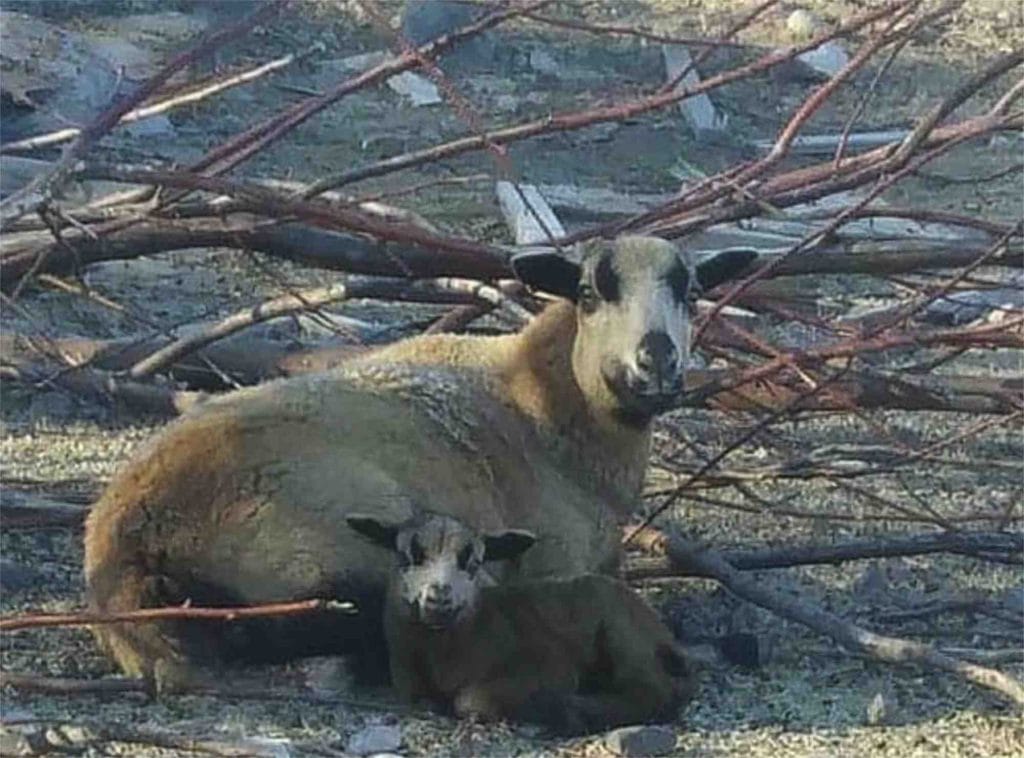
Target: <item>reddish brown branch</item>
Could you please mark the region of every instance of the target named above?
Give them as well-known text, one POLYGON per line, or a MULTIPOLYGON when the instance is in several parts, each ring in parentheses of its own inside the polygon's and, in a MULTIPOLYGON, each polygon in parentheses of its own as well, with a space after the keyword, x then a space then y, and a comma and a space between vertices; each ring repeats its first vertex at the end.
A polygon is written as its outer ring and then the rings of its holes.
POLYGON ((29 628, 104 625, 116 623, 137 623, 173 619, 196 619, 230 621, 264 617, 276 617, 300 615, 322 610, 342 611, 348 613, 355 612, 353 603, 316 599, 302 601, 271 603, 259 605, 234 607, 200 607, 182 606, 162 608, 151 608, 110 614, 85 612, 58 614, 27 614, 12 616, 0 616, 0 631, 11 631, 29 628))
MULTIPOLYGON (((67 246, 37 237, 25 240, 9 237, 3 241, 0 262, 3 274, 0 285, 7 292, 37 267, 38 272, 66 273, 88 264, 106 260, 125 260, 171 250, 213 247, 254 250, 314 267, 360 274, 391 276, 460 276, 477 279, 501 278, 510 274, 507 251, 468 239, 441 237, 407 225, 398 226, 399 237, 409 230, 424 243, 387 243, 356 234, 340 232, 300 223, 253 223, 249 221, 200 219, 190 221, 152 220, 111 233, 99 239, 71 233, 63 235, 67 246), (450 247, 444 240, 455 240, 450 247)), ((391 227, 386 222, 376 221, 383 227, 391 227)))
MULTIPOLYGON (((460 252, 450 253, 433 245, 434 235, 420 230, 424 244, 379 242, 353 233, 334 231, 303 223, 260 223, 230 218, 226 221, 210 219, 178 220, 149 220, 96 239, 71 230, 63 235, 63 244, 39 235, 8 236, 0 242, 0 265, 3 275, 0 286, 8 292, 31 272, 64 274, 93 263, 108 260, 125 260, 172 250, 209 247, 254 250, 314 267, 360 274, 392 276, 412 274, 419 277, 456 276, 478 279, 510 277, 509 251, 464 238, 436 237, 442 246, 455 239, 460 252)), ((936 268, 954 268, 969 264, 984 252, 978 245, 964 243, 953 246, 916 249, 897 244, 891 249, 866 252, 823 249, 787 259, 772 274, 778 277, 816 273, 897 274, 936 268)), ((1014 243, 988 260, 989 265, 1024 267, 1020 244, 1014 243)))
MULTIPOLYGON (((997 553, 1019 558, 1024 549, 1024 535, 1004 532, 961 532, 922 534, 875 535, 834 544, 813 544, 751 550, 729 550, 719 552, 720 557, 736 570, 747 571, 788 568, 807 565, 834 565, 848 561, 946 553, 969 555, 997 553)), ((682 564, 667 558, 632 559, 624 577, 631 581, 659 578, 715 575, 703 572, 701 565, 682 564)), ((659 548, 672 542, 658 543, 659 548)))
POLYGON ((558 18, 531 12, 523 14, 525 18, 544 24, 557 27, 577 30, 599 35, 619 35, 636 37, 658 43, 705 47, 726 47, 747 48, 753 46, 730 39, 731 35, 716 39, 704 37, 685 37, 662 35, 637 28, 623 25, 599 24, 585 22, 576 19, 558 18))

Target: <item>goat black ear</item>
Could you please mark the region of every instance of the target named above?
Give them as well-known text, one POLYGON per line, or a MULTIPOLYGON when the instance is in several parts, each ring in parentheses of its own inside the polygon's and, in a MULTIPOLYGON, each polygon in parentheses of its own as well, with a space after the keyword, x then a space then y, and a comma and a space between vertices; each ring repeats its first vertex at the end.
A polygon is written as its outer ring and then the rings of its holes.
POLYGON ((758 255, 755 249, 739 248, 732 248, 720 252, 700 262, 696 267, 696 275, 697 283, 702 291, 707 291, 730 279, 735 278, 757 259, 758 255))
POLYGON ((527 550, 537 541, 533 533, 523 530, 509 530, 498 534, 484 536, 485 549, 484 556, 484 561, 510 560, 517 557, 527 550))
POLYGON ((373 516, 360 514, 352 514, 346 517, 347 524, 354 530, 375 544, 390 550, 395 550, 395 541, 399 530, 397 525, 385 523, 373 516))
POLYGON ((547 293, 576 301, 581 269, 580 265, 556 253, 541 252, 539 253, 524 253, 514 256, 511 260, 513 271, 519 280, 530 287, 547 293))

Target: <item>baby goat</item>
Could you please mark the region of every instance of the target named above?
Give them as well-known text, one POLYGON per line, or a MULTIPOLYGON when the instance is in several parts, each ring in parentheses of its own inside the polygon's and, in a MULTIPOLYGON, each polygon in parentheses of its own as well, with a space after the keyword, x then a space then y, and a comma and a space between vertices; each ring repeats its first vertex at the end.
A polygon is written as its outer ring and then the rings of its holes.
POLYGON ((347 524, 367 538, 398 553, 398 567, 389 584, 384 619, 393 684, 404 698, 428 701, 463 718, 530 720, 559 733, 576 734, 655 719, 674 718, 677 709, 693 695, 697 684, 693 666, 654 611, 626 585, 603 575, 589 574, 570 579, 494 585, 482 565, 489 561, 514 560, 534 543, 534 535, 520 529, 482 536, 449 516, 426 514, 400 524, 384 522, 372 515, 348 515, 347 524))

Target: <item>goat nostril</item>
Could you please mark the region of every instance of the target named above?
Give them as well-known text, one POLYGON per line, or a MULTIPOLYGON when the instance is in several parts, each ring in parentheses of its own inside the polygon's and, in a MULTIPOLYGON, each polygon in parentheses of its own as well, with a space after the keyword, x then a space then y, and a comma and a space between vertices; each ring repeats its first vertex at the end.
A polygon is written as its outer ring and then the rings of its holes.
POLYGON ((645 374, 649 374, 654 367, 654 362, 653 357, 648 349, 642 348, 636 353, 636 366, 640 373, 645 374))
POLYGON ((430 585, 425 592, 425 599, 428 603, 435 604, 446 604, 450 599, 452 594, 450 586, 444 585, 430 585))

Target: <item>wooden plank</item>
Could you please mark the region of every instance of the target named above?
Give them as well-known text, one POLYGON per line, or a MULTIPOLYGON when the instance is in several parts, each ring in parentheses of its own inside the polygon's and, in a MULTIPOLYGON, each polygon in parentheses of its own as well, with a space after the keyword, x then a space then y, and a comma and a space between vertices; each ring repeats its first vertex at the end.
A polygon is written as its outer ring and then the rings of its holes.
MULTIPOLYGON (((725 114, 719 113, 706 93, 700 93, 682 100, 679 104, 680 111, 697 136, 705 132, 721 132, 726 128, 727 120, 725 114)), ((696 69, 692 67, 692 60, 685 46, 665 44, 661 47, 665 64, 667 81, 673 81, 683 70, 690 69, 676 86, 675 91, 679 91, 698 84, 700 80, 696 69)))
POLYGON ((560 237, 565 235, 565 230, 549 205, 534 185, 518 184, 519 192, 511 182, 499 181, 496 185, 496 191, 502 213, 518 245, 530 245, 547 243, 550 236, 560 237))
MULTIPOLYGON (((908 134, 908 130, 881 130, 879 131, 857 132, 849 134, 846 144, 846 153, 870 149, 900 141, 908 134)), ((790 146, 790 154, 797 155, 834 155, 842 135, 836 134, 798 136, 790 146)), ((756 140, 754 144, 759 150, 766 151, 771 149, 775 143, 774 139, 756 140)))

